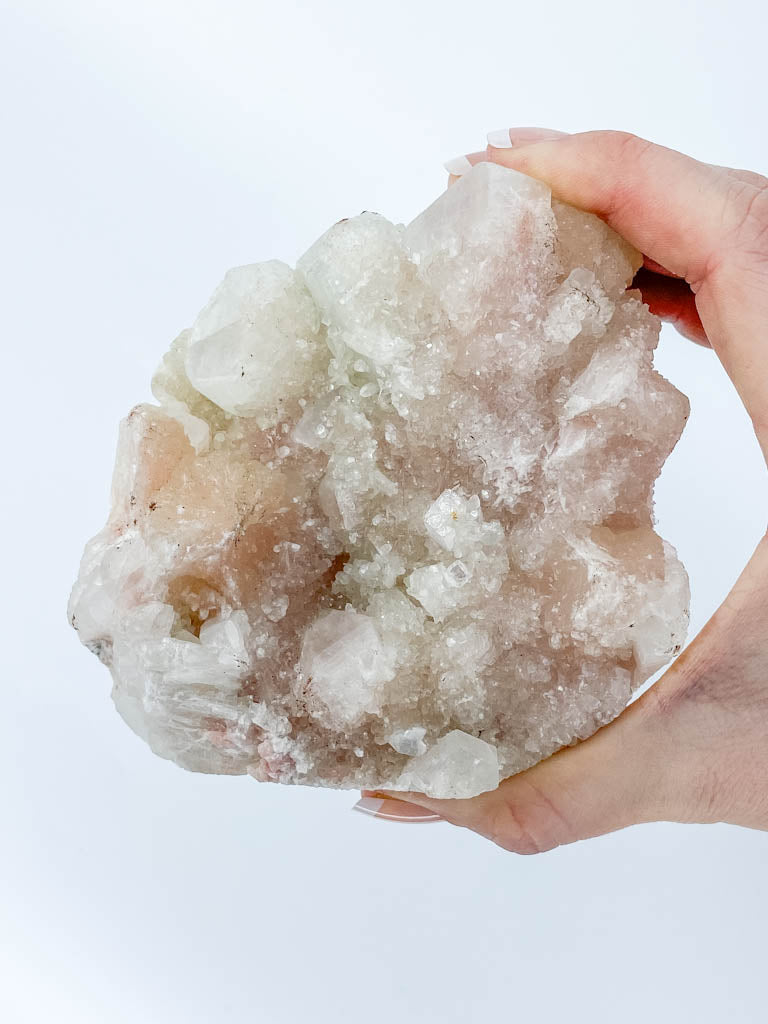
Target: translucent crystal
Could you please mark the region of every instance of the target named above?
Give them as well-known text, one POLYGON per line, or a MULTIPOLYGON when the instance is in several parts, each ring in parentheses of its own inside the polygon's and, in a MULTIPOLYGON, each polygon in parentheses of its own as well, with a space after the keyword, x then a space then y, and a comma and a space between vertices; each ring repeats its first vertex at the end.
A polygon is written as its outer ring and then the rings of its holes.
POLYGON ((500 779, 497 751, 491 744, 460 730, 452 730, 441 738, 426 752, 411 759, 397 781, 395 788, 421 792, 440 792, 444 798, 466 798, 497 787, 500 779))
POLYGON ((653 532, 652 485, 685 422, 688 401, 651 366, 659 326, 636 292, 626 291, 641 258, 598 219, 552 200, 546 185, 493 165, 479 164, 406 228, 369 212, 336 224, 291 268, 277 261, 230 270, 193 325, 171 344, 152 383, 158 406, 139 405, 121 425, 109 523, 87 546, 69 610, 81 638, 112 670, 114 702, 127 722, 159 754, 195 771, 250 774, 258 780, 340 787, 416 789, 441 797, 469 797, 591 733, 622 711, 633 690, 681 649, 687 625, 688 584, 674 551, 653 532))

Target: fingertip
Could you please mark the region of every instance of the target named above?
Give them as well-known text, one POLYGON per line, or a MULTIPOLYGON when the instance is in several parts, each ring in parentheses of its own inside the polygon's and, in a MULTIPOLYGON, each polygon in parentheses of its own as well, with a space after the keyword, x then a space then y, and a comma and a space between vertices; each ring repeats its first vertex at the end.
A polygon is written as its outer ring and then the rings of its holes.
POLYGON ((565 136, 569 133, 547 128, 531 126, 518 127, 494 130, 487 134, 487 141, 490 149, 508 149, 534 142, 555 140, 565 136))

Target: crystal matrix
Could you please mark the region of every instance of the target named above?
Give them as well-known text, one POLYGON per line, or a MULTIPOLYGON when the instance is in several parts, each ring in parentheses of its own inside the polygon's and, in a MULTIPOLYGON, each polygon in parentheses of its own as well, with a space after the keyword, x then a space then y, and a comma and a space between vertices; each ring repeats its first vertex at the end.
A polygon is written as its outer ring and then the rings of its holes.
POLYGON ((69 611, 81 638, 112 669, 114 702, 127 722, 158 753, 189 769, 324 786, 413 789, 444 797, 472 796, 590 733, 622 711, 633 690, 680 649, 687 623, 688 580, 673 551, 652 529, 652 485, 685 422, 688 401, 651 367, 659 324, 628 286, 640 257, 596 218, 553 201, 547 186, 512 171, 481 163, 405 228, 369 212, 334 225, 292 269, 277 261, 231 269, 193 325, 173 343, 152 383, 158 405, 138 405, 121 425, 110 520, 86 548, 69 611))

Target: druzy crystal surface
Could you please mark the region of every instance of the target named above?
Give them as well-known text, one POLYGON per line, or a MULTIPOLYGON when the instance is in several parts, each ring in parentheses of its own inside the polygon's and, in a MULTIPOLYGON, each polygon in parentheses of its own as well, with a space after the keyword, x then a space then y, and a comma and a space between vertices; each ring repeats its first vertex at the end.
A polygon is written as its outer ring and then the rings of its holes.
POLYGON ((637 687, 679 650, 687 627, 688 579, 673 550, 653 530, 652 487, 688 416, 688 401, 651 367, 660 325, 635 292, 626 291, 641 258, 598 219, 553 200, 545 184, 497 166, 481 163, 405 228, 369 212, 336 224, 291 268, 277 260, 230 270, 194 323, 174 341, 152 383, 158 405, 138 405, 121 425, 109 523, 86 547, 69 614, 84 643, 110 667, 117 710, 154 751, 188 769, 331 787, 383 787, 449 797, 469 797, 591 733, 618 714, 637 687))

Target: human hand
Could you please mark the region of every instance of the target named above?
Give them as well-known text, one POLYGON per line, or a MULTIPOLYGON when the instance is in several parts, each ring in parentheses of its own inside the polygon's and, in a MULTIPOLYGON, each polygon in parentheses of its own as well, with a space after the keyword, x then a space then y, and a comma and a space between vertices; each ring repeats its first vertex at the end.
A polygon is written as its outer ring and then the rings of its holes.
MULTIPOLYGON (((586 740, 501 783, 497 789, 468 800, 437 800, 415 793, 366 792, 358 807, 378 816, 406 820, 444 820, 468 828, 517 853, 535 853, 646 821, 725 822, 768 830, 768 539, 765 535, 717 613, 659 681, 613 722, 586 740)), ((598 215, 646 256, 635 283, 653 312, 674 323, 684 335, 713 348, 740 395, 768 462, 768 180, 757 173, 705 164, 626 133, 603 131, 570 135, 538 129, 515 129, 490 134, 488 149, 446 164, 454 175, 483 159, 492 161, 548 182, 557 198, 598 215)))

